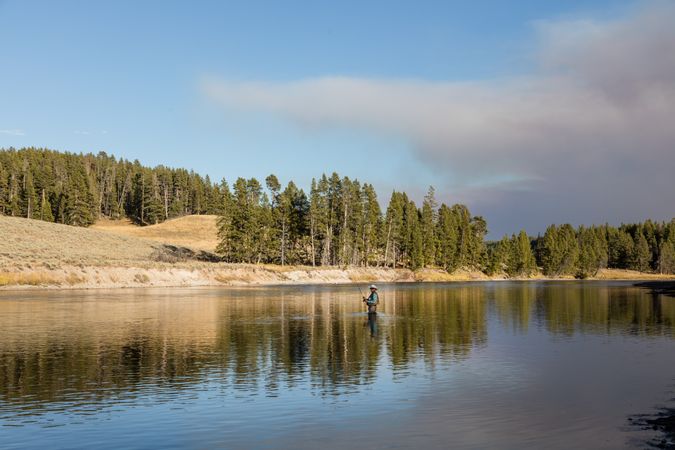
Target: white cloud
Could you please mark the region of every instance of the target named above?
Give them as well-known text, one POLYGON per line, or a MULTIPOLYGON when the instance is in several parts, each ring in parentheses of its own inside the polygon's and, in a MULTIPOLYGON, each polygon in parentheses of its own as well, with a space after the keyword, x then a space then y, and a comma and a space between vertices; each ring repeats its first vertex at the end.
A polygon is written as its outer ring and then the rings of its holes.
POLYGON ((10 135, 15 136, 25 136, 25 132, 23 130, 19 129, 0 129, 0 134, 10 135))
POLYGON ((540 38, 539 69, 527 77, 475 82, 436 82, 421 80, 385 80, 333 76, 284 83, 234 82, 211 79, 202 84, 207 95, 232 109, 268 112, 307 127, 355 127, 379 133, 398 136, 409 141, 419 158, 435 171, 447 174, 454 198, 474 204, 489 217, 493 214, 497 228, 506 230, 518 223, 538 230, 547 223, 567 220, 578 222, 636 220, 648 216, 663 218, 675 214, 675 63, 675 4, 656 3, 624 20, 610 22, 584 21, 537 23, 540 38))

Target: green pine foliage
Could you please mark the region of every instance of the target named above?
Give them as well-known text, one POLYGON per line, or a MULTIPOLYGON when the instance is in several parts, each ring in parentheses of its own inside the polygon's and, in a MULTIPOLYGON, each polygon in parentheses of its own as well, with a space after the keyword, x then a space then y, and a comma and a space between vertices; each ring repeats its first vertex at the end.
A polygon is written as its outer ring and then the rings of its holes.
POLYGON ((171 218, 189 214, 222 214, 223 196, 221 185, 214 184, 206 177, 181 169, 172 169, 162 166, 151 168, 142 166, 138 161, 119 160, 102 152, 95 154, 72 154, 37 148, 10 149, 0 149, 0 214, 38 219, 73 225, 88 226, 100 217, 119 218, 126 217, 141 225, 154 224, 171 218))
POLYGON ((508 275, 513 265, 511 262, 512 247, 511 242, 508 236, 504 236, 500 241, 491 243, 488 244, 488 257, 489 263, 486 272, 487 274, 492 276, 497 275, 508 275))
POLYGON ((587 278, 596 275, 600 269, 607 267, 608 257, 608 252, 606 234, 601 229, 594 227, 589 228, 581 226, 577 231, 579 247, 579 255, 576 276, 578 278, 587 278))
POLYGON ((673 261, 673 246, 675 242, 675 218, 667 223, 660 223, 649 220, 643 223, 631 224, 624 224, 617 228, 608 225, 587 227, 581 226, 576 230, 569 224, 560 226, 552 225, 548 227, 544 236, 538 238, 535 244, 537 261, 544 274, 551 276, 573 275, 579 278, 586 278, 596 275, 599 270, 604 268, 636 270, 642 272, 657 272, 665 274, 675 273, 675 265, 673 261))
POLYGON ((511 245, 512 249, 511 264, 511 269, 510 274, 525 277, 532 275, 537 271, 536 263, 532 249, 530 239, 524 230, 521 230, 517 236, 513 236, 511 245))
POLYGON ((658 271, 662 274, 666 274, 675 273, 675 243, 671 238, 661 243, 659 250, 658 271))

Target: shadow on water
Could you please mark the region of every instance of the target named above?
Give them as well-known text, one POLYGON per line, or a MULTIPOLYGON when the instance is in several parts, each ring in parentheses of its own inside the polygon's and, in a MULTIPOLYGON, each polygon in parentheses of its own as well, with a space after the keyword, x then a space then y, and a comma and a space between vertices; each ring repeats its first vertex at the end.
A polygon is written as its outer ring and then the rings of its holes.
MULTIPOLYGON (((675 449, 675 407, 661 407, 651 414, 640 414, 632 416, 628 418, 631 427, 646 431, 653 431, 656 435, 646 440, 635 443, 644 446, 651 448, 666 449, 675 449)), ((671 402, 675 401, 673 398, 671 402)))

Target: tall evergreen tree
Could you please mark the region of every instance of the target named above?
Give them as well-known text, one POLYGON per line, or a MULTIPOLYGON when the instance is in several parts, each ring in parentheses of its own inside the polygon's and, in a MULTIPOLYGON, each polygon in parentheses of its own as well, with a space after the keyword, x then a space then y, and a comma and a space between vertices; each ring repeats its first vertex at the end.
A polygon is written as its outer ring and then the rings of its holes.
POLYGON ((380 238, 379 231, 382 225, 381 220, 381 210, 374 187, 369 184, 364 184, 362 195, 364 205, 362 209, 363 213, 362 228, 361 236, 363 255, 362 262, 366 267, 372 264, 376 264, 379 258, 378 253, 378 247, 380 244, 380 238))
POLYGON ((393 191, 386 213, 384 235, 385 237, 384 264, 395 268, 398 264, 398 260, 400 256, 401 252, 402 243, 404 235, 404 210, 407 203, 407 195, 393 191))
POLYGON ((631 269, 642 272, 646 272, 650 270, 650 263, 652 258, 647 239, 645 237, 641 229, 638 229, 634 238, 634 244, 633 251, 631 269))
POLYGON ((233 238, 232 240, 233 226, 232 216, 233 210, 233 201, 229 186, 225 179, 222 179, 220 187, 221 197, 220 214, 217 222, 219 243, 216 248, 216 252, 222 256, 225 261, 232 262, 236 261, 233 252, 233 238))
POLYGON ((579 278, 586 278, 596 275, 599 269, 606 267, 608 258, 606 244, 604 239, 604 235, 595 228, 588 228, 581 226, 578 230, 579 253, 578 262, 578 267, 576 276, 579 278))
POLYGON ((567 223, 559 227, 552 225, 548 227, 543 238, 542 249, 542 267, 545 274, 550 276, 573 275, 576 273, 579 254, 579 250, 576 233, 572 226, 567 223))
POLYGON ((511 273, 520 276, 529 276, 535 273, 537 269, 536 264, 532 250, 530 240, 525 231, 521 229, 520 233, 512 238, 512 242, 511 273))
POLYGON ((48 197, 47 197, 45 189, 42 189, 41 194, 39 209, 38 213, 35 218, 48 222, 53 222, 54 218, 51 204, 48 197))
POLYGON ((22 216, 30 219, 35 216, 35 212, 38 208, 38 200, 33 181, 33 177, 30 171, 26 170, 24 173, 20 193, 20 201, 22 216))
POLYGON ((515 265, 511 262, 512 246, 508 236, 505 235, 502 239, 491 246, 489 250, 489 264, 487 270, 488 275, 495 275, 508 274, 515 265))
POLYGON ((438 243, 438 262, 445 270, 450 271, 457 269, 459 265, 458 256, 458 225, 457 218, 452 209, 443 204, 439 208, 437 229, 438 243))
POLYGON ((421 219, 421 226, 423 249, 423 255, 424 265, 428 266, 432 266, 436 265, 436 257, 438 244, 436 234, 437 212, 437 203, 435 199, 435 190, 431 185, 423 201, 421 219))
POLYGON ((671 274, 675 273, 675 242, 669 239, 662 242, 660 247, 658 263, 658 267, 659 273, 664 274, 671 274))
POLYGON ((8 210, 8 204, 7 200, 9 196, 8 191, 8 180, 7 171, 4 169, 2 161, 0 161, 0 214, 7 214, 8 210))

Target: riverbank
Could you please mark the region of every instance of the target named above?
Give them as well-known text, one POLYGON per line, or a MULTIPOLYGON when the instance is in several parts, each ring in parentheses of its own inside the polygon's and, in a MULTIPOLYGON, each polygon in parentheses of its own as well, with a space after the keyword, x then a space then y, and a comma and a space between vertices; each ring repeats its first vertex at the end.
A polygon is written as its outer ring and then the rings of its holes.
POLYGON ((479 273, 462 272, 455 274, 449 274, 442 271, 432 271, 416 272, 404 269, 368 268, 322 268, 214 263, 179 263, 177 264, 155 264, 143 267, 97 266, 86 267, 70 266, 49 269, 41 268, 9 272, 0 270, 0 289, 33 288, 58 288, 62 289, 75 288, 107 288, 154 287, 227 286, 299 284, 336 284, 386 282, 447 281, 460 281, 488 279, 479 273))
MULTIPOLYGON (((387 282, 454 282, 507 280, 503 277, 489 277, 481 272, 462 270, 451 273, 438 269, 424 269, 416 271, 405 269, 347 267, 316 267, 218 263, 198 261, 168 262, 148 261, 143 263, 108 265, 102 264, 88 265, 56 264, 52 262, 42 263, 38 262, 17 267, 0 267, 0 289, 75 289, 159 287, 227 286, 305 284, 337 284, 387 282)), ((622 271, 602 270, 593 280, 666 280, 675 278, 651 274, 645 274, 622 271)), ((572 280, 572 278, 552 278, 541 276, 534 276, 523 280, 572 280)))
MULTIPOLYGON (((317 267, 221 263, 210 250, 214 218, 195 216, 178 219, 156 226, 137 229, 128 224, 106 224, 88 229, 19 218, 0 216, 0 289, 71 289, 194 286, 227 286, 293 284, 331 284, 389 282, 449 282, 503 280, 505 277, 489 277, 480 271, 460 270, 450 273, 440 269, 411 270, 374 267, 317 267), (188 246, 190 239, 194 239, 197 244, 188 246)), ((675 280, 675 276, 668 276, 619 270, 602 270, 592 279, 607 280, 675 280)), ((551 278, 536 275, 528 280, 547 280, 551 278)))

